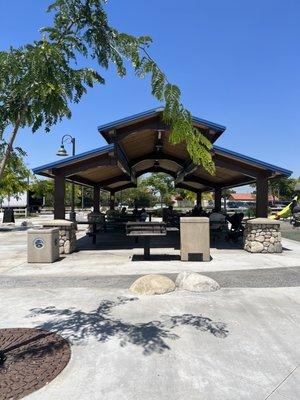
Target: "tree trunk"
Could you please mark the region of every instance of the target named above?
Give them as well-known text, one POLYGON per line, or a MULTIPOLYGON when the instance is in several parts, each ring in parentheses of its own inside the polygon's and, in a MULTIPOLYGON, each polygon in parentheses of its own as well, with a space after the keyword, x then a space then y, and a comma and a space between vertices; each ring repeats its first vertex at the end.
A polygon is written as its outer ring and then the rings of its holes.
POLYGON ((4 170, 7 163, 9 157, 13 149, 13 144, 17 134, 18 130, 20 126, 20 121, 17 121, 11 134, 9 138, 7 146, 5 150, 3 158, 0 163, 0 179, 2 179, 4 174, 4 170))

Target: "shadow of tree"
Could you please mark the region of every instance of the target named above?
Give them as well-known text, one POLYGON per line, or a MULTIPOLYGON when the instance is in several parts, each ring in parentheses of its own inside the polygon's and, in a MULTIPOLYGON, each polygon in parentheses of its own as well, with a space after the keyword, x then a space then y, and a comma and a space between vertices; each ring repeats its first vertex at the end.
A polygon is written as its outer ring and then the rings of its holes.
POLYGON ((165 341, 179 339, 179 336, 171 331, 179 326, 190 326, 196 329, 204 332, 208 332, 219 338, 226 338, 228 334, 225 323, 219 322, 214 322, 210 318, 199 315, 185 314, 177 316, 171 316, 165 315, 159 320, 135 324, 123 321, 110 315, 113 308, 122 305, 139 300, 136 298, 118 297, 115 301, 111 300, 103 300, 97 309, 87 312, 73 308, 65 309, 59 309, 53 306, 44 308, 35 308, 30 310, 31 314, 27 317, 35 317, 43 315, 51 316, 53 318, 39 325, 38 328, 58 333, 65 337, 73 344, 81 342, 91 337, 95 338, 100 342, 105 342, 114 337, 118 338, 122 347, 131 344, 142 347, 144 355, 149 355, 153 353, 162 353, 171 348, 165 341))

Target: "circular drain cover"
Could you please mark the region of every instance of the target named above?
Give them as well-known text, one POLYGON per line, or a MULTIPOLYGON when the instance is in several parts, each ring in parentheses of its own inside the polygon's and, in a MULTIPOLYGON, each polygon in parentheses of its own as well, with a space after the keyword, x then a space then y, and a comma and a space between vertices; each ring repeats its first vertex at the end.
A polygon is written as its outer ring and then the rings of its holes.
POLYGON ((17 400, 41 388, 55 378, 64 368, 68 363, 70 358, 71 352, 69 343, 58 334, 49 332, 43 330, 26 328, 16 328, 12 329, 0 329, 0 349, 4 362, 0 362, 0 400, 17 400))

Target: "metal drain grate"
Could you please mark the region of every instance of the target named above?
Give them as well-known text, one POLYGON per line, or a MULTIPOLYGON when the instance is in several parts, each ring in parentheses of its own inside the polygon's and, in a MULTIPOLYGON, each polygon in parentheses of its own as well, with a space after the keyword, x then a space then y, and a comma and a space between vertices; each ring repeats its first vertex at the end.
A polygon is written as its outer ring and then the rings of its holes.
POLYGON ((12 329, 0 329, 0 348, 3 360, 0 366, 0 400, 6 400, 11 399, 18 400, 41 388, 55 378, 65 367, 69 363, 71 352, 69 343, 58 334, 49 332, 43 330, 26 328, 14 328, 12 329))

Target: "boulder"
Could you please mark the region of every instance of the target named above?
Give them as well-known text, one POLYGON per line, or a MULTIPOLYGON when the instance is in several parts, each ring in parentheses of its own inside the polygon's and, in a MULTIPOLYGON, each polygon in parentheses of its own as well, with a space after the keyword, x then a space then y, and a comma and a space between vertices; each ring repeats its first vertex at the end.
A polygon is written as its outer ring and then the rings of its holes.
POLYGON ((26 221, 22 221, 21 226, 24 227, 32 227, 33 225, 32 221, 24 220, 26 221))
POLYGON ((274 244, 274 252, 277 253, 282 253, 282 246, 281 242, 278 242, 274 244))
POLYGON ((251 249, 249 250, 253 253, 259 253, 263 251, 264 247, 262 243, 260 242, 252 242, 251 245, 251 249))
POLYGON ((174 291, 175 289, 175 285, 173 281, 166 276, 160 275, 150 274, 152 275, 146 275, 139 278, 131 285, 130 289, 133 293, 145 295, 151 295, 162 294, 174 291))
POLYGON ((204 275, 198 274, 199 273, 185 271, 178 274, 175 284, 177 288, 185 290, 195 292, 209 292, 218 290, 220 287, 218 283, 214 280, 204 275))

